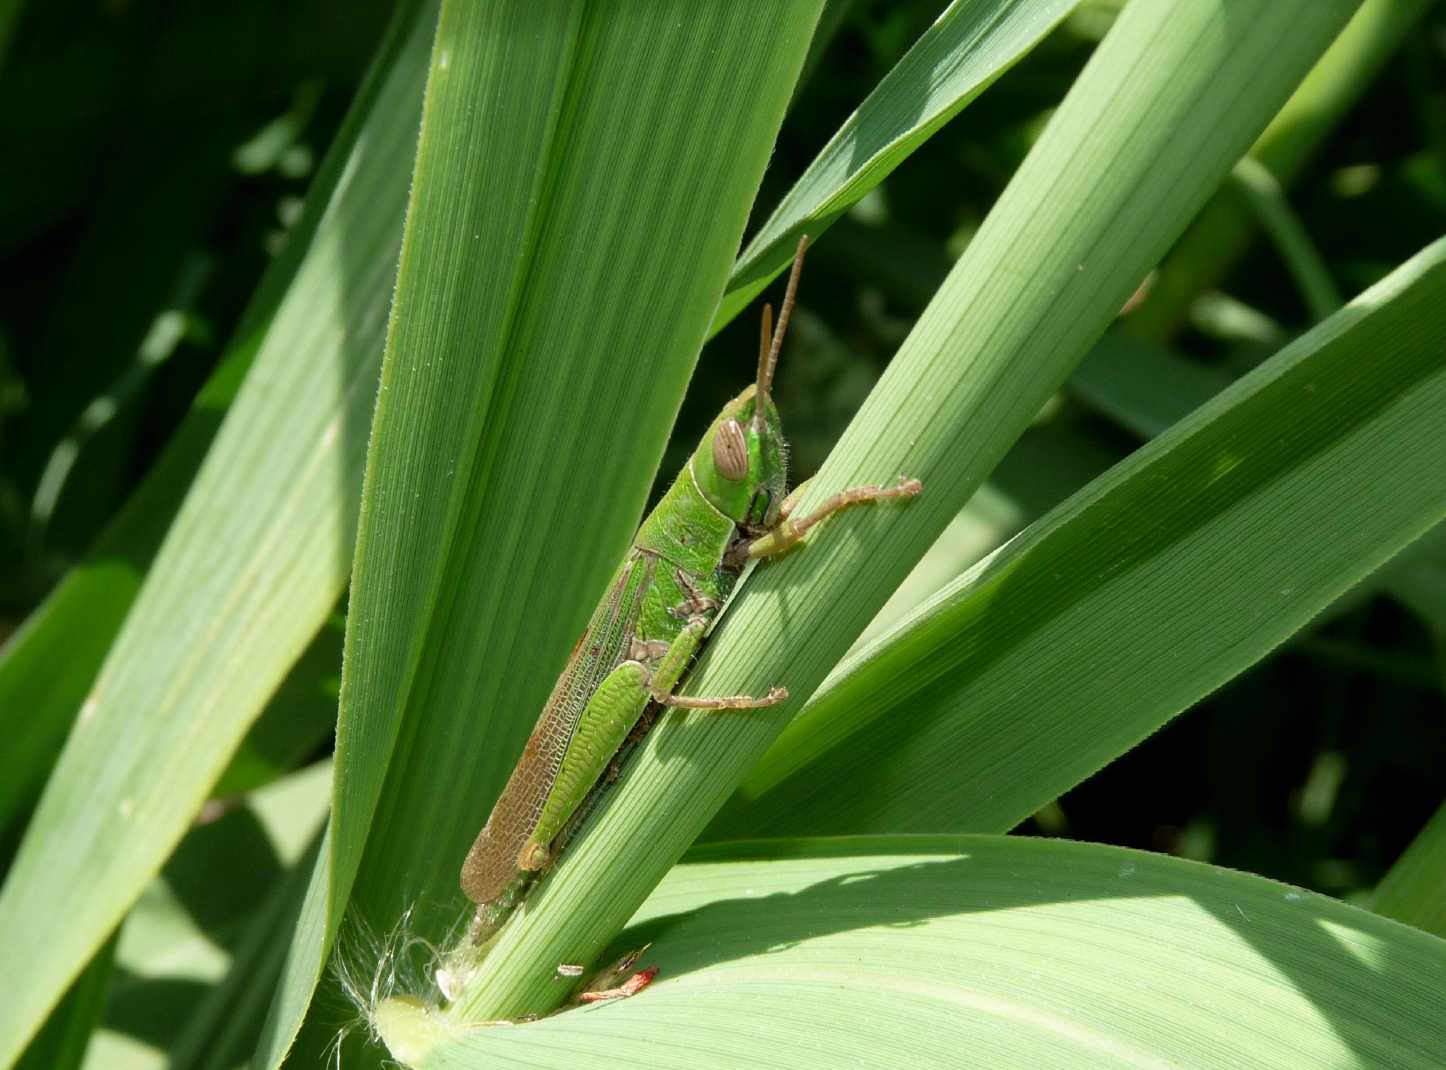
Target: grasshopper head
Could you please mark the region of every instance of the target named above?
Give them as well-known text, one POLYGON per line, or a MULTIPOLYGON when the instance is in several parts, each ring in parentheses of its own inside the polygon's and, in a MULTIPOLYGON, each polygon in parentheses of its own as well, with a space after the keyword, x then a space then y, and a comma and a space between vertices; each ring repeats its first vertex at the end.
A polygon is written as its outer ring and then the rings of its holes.
POLYGON ((700 490, 711 504, 744 528, 767 529, 775 524, 786 489, 786 449, 778 413, 771 399, 765 395, 759 413, 757 385, 750 385, 726 406, 705 435, 693 457, 692 469, 700 490))
POLYGON ((692 459, 694 477, 707 500, 742 528, 764 530, 776 525, 786 489, 786 448, 778 413, 770 395, 774 370, 795 299, 807 238, 802 236, 796 253, 776 331, 772 328, 772 307, 765 304, 760 335, 760 351, 757 379, 725 407, 702 440, 692 459))

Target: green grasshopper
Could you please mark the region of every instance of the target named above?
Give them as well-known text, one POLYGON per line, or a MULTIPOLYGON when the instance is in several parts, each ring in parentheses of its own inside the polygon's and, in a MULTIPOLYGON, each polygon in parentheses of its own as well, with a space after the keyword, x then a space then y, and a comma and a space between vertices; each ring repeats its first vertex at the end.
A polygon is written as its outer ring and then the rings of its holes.
POLYGON ((784 552, 827 516, 853 504, 917 495, 921 483, 904 477, 892 488, 865 486, 839 492, 806 518, 790 518, 793 499, 785 500, 786 448, 770 392, 774 370, 793 306, 807 238, 799 243, 775 332, 769 305, 763 311, 757 379, 723 409, 670 489, 644 522, 567 662, 509 780, 461 867, 461 888, 478 907, 469 935, 475 947, 498 930, 541 870, 554 860, 609 772, 616 777, 616 755, 649 709, 758 709, 786 699, 786 689, 773 686, 765 696, 691 697, 674 693, 746 563, 784 552))

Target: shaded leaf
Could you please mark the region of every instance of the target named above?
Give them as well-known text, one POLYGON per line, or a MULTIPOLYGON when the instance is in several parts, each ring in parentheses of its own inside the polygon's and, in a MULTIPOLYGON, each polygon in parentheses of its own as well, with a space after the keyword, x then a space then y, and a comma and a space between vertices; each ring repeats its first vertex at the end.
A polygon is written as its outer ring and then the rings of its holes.
POLYGON ((573 1010, 521 1026, 472 1027, 438 1042, 410 1064, 420 1070, 496 1067, 693 1067, 697 1066, 1132 1067, 1184 1068, 1437 1067, 1446 1031, 1437 1003, 1446 975, 1446 943, 1319 895, 1237 872, 1107 846, 989 837, 898 837, 724 845, 674 869, 619 939, 618 949, 652 943, 643 961, 661 970, 650 987, 634 998, 573 1010), (758 851, 759 861, 731 861, 740 849, 758 851))
POLYGON ((1438 432, 1446 401, 1446 242, 1438 242, 1314 330, 1087 487, 839 669, 753 772, 711 834, 721 838, 756 832, 1006 830, 1132 746, 1183 709, 1253 663, 1446 514, 1446 442, 1438 432))
POLYGON ((1446 937, 1446 903, 1440 891, 1446 882, 1446 806, 1439 810, 1377 886, 1369 905, 1377 912, 1441 937, 1446 937))
POLYGON ((0 895, 0 960, 32 962, 26 985, 0 1008, 0 1065, 7 1064, 158 869, 186 828, 249 726, 333 607, 348 577, 359 483, 409 167, 419 105, 415 94, 391 89, 419 85, 429 28, 404 7, 399 24, 416 32, 393 35, 357 103, 355 146, 328 173, 340 176, 246 378, 79 716, 0 895))

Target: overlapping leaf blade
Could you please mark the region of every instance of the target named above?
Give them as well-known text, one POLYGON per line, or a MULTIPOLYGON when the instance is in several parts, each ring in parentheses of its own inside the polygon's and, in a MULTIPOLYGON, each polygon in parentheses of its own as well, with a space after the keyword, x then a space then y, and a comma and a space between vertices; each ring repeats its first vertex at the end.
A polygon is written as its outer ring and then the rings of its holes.
POLYGON ((507 1067, 745 1066, 1082 1067, 1268 1068, 1437 1066, 1446 1031, 1437 1003, 1446 975, 1446 942, 1335 901, 1253 876, 1154 855, 1094 845, 985 837, 870 837, 754 843, 762 861, 733 861, 734 844, 699 853, 672 871, 620 939, 619 948, 652 943, 645 960, 661 972, 639 998, 570 1011, 524 1026, 476 1027, 443 1041, 415 1062, 419 1070, 507 1067))
MULTIPOLYGON (((271 1064, 284 1052, 346 908, 360 926, 386 933, 409 902, 416 931, 436 940, 464 914, 456 873, 572 643, 635 527, 693 363, 707 331, 817 16, 818 4, 697 7, 680 2, 607 9, 573 5, 540 11, 530 3, 444 4, 434 53, 394 311, 371 444, 349 619, 337 752, 336 805, 332 832, 259 1064, 271 1064)), ((336 1025, 317 1014, 292 1057, 305 1064, 333 1037, 336 1025)))
POLYGON ((800 234, 819 235, 1015 63, 1076 5, 1079 0, 954 0, 852 114, 751 239, 735 265, 713 325, 715 331, 727 323, 789 264, 800 234))
POLYGON ((898 631, 844 665, 752 773, 712 834, 1006 830, 1135 744, 1181 710, 1257 660, 1446 514, 1446 442, 1438 431, 1446 400, 1446 241, 1431 246, 1376 287, 1083 490, 984 563, 950 585, 898 631))
MULTIPOLYGON (((561 358, 555 372, 567 378, 578 367, 579 389, 615 420, 633 421, 644 444, 632 460, 630 443, 616 449, 616 427, 588 422, 597 414, 584 410, 575 424, 558 430, 566 421, 556 420, 555 398, 532 396, 533 388, 547 377, 531 378, 521 359, 544 349, 547 353, 586 349, 596 338, 581 343, 569 333, 568 313, 576 313, 575 324, 597 297, 598 305, 611 316, 620 304, 607 299, 623 287, 604 286, 607 293, 588 292, 587 286, 578 287, 577 309, 565 309, 562 324, 557 323, 557 302, 548 296, 586 278, 597 265, 593 260, 577 273, 548 263, 548 256, 583 228, 565 220, 555 225, 562 236, 547 233, 548 223, 534 223, 541 216, 551 217, 549 201, 562 190, 561 201, 566 204, 567 186, 576 176, 564 166, 549 174, 553 142, 565 143, 570 136, 586 141, 588 122, 597 122, 601 129, 604 117, 584 107, 568 112, 579 99, 595 100, 595 94, 584 88, 589 78, 604 78, 612 60, 621 59, 621 48, 608 56, 606 46, 590 54, 586 43, 590 33, 605 37, 597 10, 567 12, 573 42, 559 53, 545 52, 543 64, 530 66, 524 73, 543 85, 571 62, 571 67, 556 86, 560 105, 550 114, 554 129, 544 137, 551 140, 548 147, 523 159, 517 171, 542 159, 531 199, 523 198, 519 220, 504 220, 502 226, 478 226, 472 238, 506 232, 508 225, 516 224, 520 234, 515 247, 542 250, 540 283, 527 275, 533 270, 531 264, 513 273, 508 291, 507 264, 491 266, 503 282, 491 292, 479 278, 486 279, 488 268, 471 268, 459 287, 414 284, 424 296, 409 314, 414 318, 397 335, 403 339, 394 350, 396 381, 413 378, 411 406, 404 415, 394 415, 390 443, 379 444, 373 457, 375 470, 385 472, 391 466, 391 488, 396 493, 388 502, 385 488, 373 499, 381 513, 388 514, 376 522, 376 544, 369 568, 378 595, 357 616, 351 637, 354 658, 373 659, 371 695, 352 692, 352 715, 344 732, 343 761, 349 760, 351 780, 341 788, 346 820, 341 838, 323 848, 296 945, 291 948, 293 967, 286 974, 286 995, 277 1003, 268 1055, 276 1055, 289 1042, 290 1015, 299 1015, 309 996, 331 936, 349 899, 352 876, 360 870, 359 895, 354 902, 358 915, 376 922, 393 916, 409 896, 420 893, 444 898, 455 890, 450 886, 457 852, 450 842, 459 825, 469 834, 485 811, 487 799, 511 762, 510 745, 488 754, 481 769, 465 769, 459 773, 459 765, 475 760, 476 751, 467 751, 470 727, 456 728, 467 717, 475 717, 490 727, 506 726, 490 738, 512 731, 516 736, 527 727, 539 696, 533 696, 528 688, 546 690, 552 666, 527 664, 536 650, 564 646, 577 622, 572 620, 591 603, 594 593, 584 590, 599 567, 604 569, 616 554, 608 539, 621 539, 627 526, 616 518, 636 508, 629 476, 609 484, 607 478, 591 478, 591 485, 620 504, 594 511, 570 533, 553 531, 559 514, 546 489, 551 476, 538 474, 533 455, 511 448, 513 437, 525 440, 529 434, 548 442, 544 450, 529 440, 528 449, 540 456, 540 464, 559 464, 594 473, 593 457, 576 462, 588 449, 597 449, 625 469, 641 458, 645 467, 650 448, 665 429, 673 406, 658 400, 672 395, 674 375, 687 361, 672 356, 636 368, 637 380, 624 380, 616 395, 599 386, 608 381, 588 369, 588 362, 561 358), (538 535, 525 522, 505 524, 505 531, 481 531, 498 515, 498 503, 508 499, 495 489, 504 481, 499 469, 516 478, 523 489, 510 500, 536 527, 549 528, 542 536, 561 556, 543 565, 528 562, 526 549, 519 556, 517 549, 538 535), (490 299, 504 308, 501 319, 507 322, 490 338, 477 345, 478 366, 457 377, 436 375, 426 368, 433 360, 461 362, 459 338, 488 317, 478 309, 490 299), (536 613, 546 618, 542 623, 527 621, 509 628, 498 616, 520 606, 524 616, 536 613), (528 682, 495 685, 481 680, 489 675, 518 672, 539 678, 528 682), (567 591, 560 598, 534 598, 535 592, 555 581, 567 591), (419 484, 423 489, 421 504, 404 502, 401 498, 419 484), (500 565, 489 560, 498 548, 513 555, 500 565), (437 480, 427 469, 429 463, 439 464, 445 475, 437 480), (593 545, 578 533, 599 532, 600 545, 593 545), (465 562, 477 557, 489 559, 488 567, 476 568, 465 562), (463 442, 462 451, 441 448, 444 442, 463 442), (464 655, 471 645, 482 652, 470 662, 464 655), (544 502, 537 516, 530 511, 535 500, 544 502), (496 603, 477 613, 474 602, 496 603), (467 298, 481 294, 483 301, 469 306, 467 298), (488 347, 495 351, 497 363, 489 365, 488 347), (647 412, 635 419, 629 405, 647 412), (549 61, 561 60, 551 71, 544 68, 549 61), (469 808, 473 819, 458 816, 469 808), (417 448, 431 434, 430 445, 417 448), (411 718, 420 710, 424 716, 419 720, 411 718), (449 479, 461 489, 449 489, 449 479), (392 631, 378 639, 377 631, 392 631), (562 338, 561 346, 547 344, 562 338), (514 692, 525 697, 512 701, 514 692), (471 458, 463 455, 475 446, 471 458)), ((502 1049, 520 1044, 511 1054, 530 1064, 555 1056, 573 1066, 580 1060, 597 1061, 599 1051, 617 1052, 635 1061, 675 1058, 691 1065, 700 1057, 739 1054, 734 1043, 723 1049, 724 1028, 736 1035, 737 1016, 745 1005, 755 1012, 759 1005, 759 994, 777 995, 777 1021, 785 1023, 750 1060, 764 1065, 769 1058, 786 1057, 794 1062, 819 1055, 805 1044, 790 1048, 803 1026, 791 1025, 787 1016, 796 1009, 807 1023, 835 1022, 835 1032, 847 1040, 850 1013, 874 1012, 879 1005, 879 990, 890 990, 889 1002, 903 1012, 898 1017, 899 1028, 886 1036, 876 1052, 880 1061, 908 1051, 910 1059, 927 1065, 941 1035, 957 1050, 948 1031, 954 1023, 926 994, 891 990, 886 977, 880 984, 840 987, 837 977, 829 977, 824 986, 829 990, 818 998, 811 998, 808 979, 797 986, 791 976, 776 986, 768 967, 787 974, 799 965, 807 969, 807 956, 793 957, 793 948, 755 957, 747 946, 735 957, 749 960, 745 968, 718 967, 715 956, 729 956, 727 940, 741 920, 746 931, 751 923, 740 914, 719 914, 719 926, 702 928, 704 939, 694 950, 673 958, 665 933, 679 929, 675 919, 664 922, 665 939, 659 944, 668 976, 681 976, 685 982, 693 973, 722 991, 722 998, 709 1005, 705 993, 689 993, 680 1004, 667 1004, 663 1022, 647 1017, 646 1000, 609 1009, 602 1026, 612 1040, 655 1040, 658 1030, 686 1039, 671 1049, 600 1046, 595 1012, 552 1020, 546 1027, 568 1022, 559 1042, 542 1037, 542 1030, 511 1031, 511 1038, 503 1036, 508 1031, 483 1031, 470 1036, 460 1046, 434 1052, 425 1065, 491 1065, 502 1049), (919 1004, 925 1008, 916 1023, 910 1016, 919 1004), (713 962, 702 970, 691 971, 691 963, 713 962), (728 986, 737 984, 742 995, 736 999, 728 986), (635 1026, 621 1020, 638 1013, 635 1026), (621 1032, 613 1032, 613 1026, 623 1025, 621 1032)), ((1242 971, 1256 981, 1263 962, 1288 978, 1285 985, 1259 985, 1249 995, 1265 1001, 1265 1011, 1255 1018, 1272 1037, 1271 1056, 1281 1055, 1280 1066, 1294 1058, 1344 1062, 1353 1058, 1366 1060, 1394 1059, 1408 1065, 1420 1053, 1409 1045, 1419 1036, 1426 1044, 1438 1039, 1416 1027, 1421 994, 1439 986, 1439 957, 1429 948, 1409 942, 1393 931, 1383 934, 1368 926, 1362 929, 1357 917, 1335 917, 1320 922, 1323 929, 1338 937, 1343 929, 1347 934, 1338 945, 1301 941, 1310 945, 1297 953, 1292 938, 1282 935, 1292 918, 1267 897, 1257 902, 1262 889, 1231 884, 1232 875, 1218 875, 1200 883, 1209 889, 1199 892, 1194 905, 1210 903, 1220 908, 1213 916, 1223 915, 1227 899, 1245 917, 1242 902, 1261 906, 1270 937, 1254 944, 1255 958, 1236 954, 1240 941, 1232 945, 1229 965, 1218 972, 1224 988, 1229 970, 1242 971), (1349 1005, 1346 994, 1365 983, 1378 981, 1402 989, 1402 997, 1364 1007, 1349 1005), (1380 1036, 1408 1035, 1404 1044, 1382 1046, 1380 1036)), ((1006 1064, 1017 1056, 1047 1065, 1065 1036, 1066 1065, 1079 1065, 1079 1049, 1069 1049, 1069 1042, 1083 1042, 1085 1052, 1106 1050, 1111 1058, 1121 1055, 1120 1037, 1139 1040, 1138 1021, 1106 1021, 1100 1030, 1105 1039, 1083 1038, 1063 1026, 1073 1026, 1074 1022, 1047 1021, 1042 1032, 1052 1035, 1035 1045, 1032 1036, 1021 1050, 1007 1044, 1000 1050, 1006 1064)), ((808 847, 790 845, 798 850, 777 849, 767 865, 744 872, 744 867, 716 865, 708 880, 739 887, 776 889, 781 896, 794 894, 784 884, 807 867, 788 868, 808 857, 808 847)), ((469 217, 476 219, 475 206, 464 206, 459 212, 437 214, 430 249, 419 254, 419 278, 432 282, 451 275, 437 262, 456 254, 457 245, 465 246, 469 217)), ((877 873, 907 868, 900 860, 912 849, 895 843, 875 846, 880 859, 870 859, 866 872, 851 864, 818 867, 812 871, 815 884, 835 883, 846 900, 849 887, 869 882, 877 873)), ((1126 927, 1132 936, 1111 945, 1111 953, 1142 958, 1141 950, 1158 947, 1163 933, 1192 933, 1197 919, 1187 913, 1134 918, 1126 927)), ((1068 900, 1074 888, 1110 888, 1108 869, 1117 859, 1052 858, 1041 870, 1066 864, 1090 877, 1065 890, 1061 881, 1060 901, 1068 900)), ((445 33, 434 73, 433 89, 443 90, 446 77, 456 77, 460 86, 476 86, 466 48, 447 50, 445 33)), ((1031 393, 1030 375, 985 377, 1012 413, 1001 425, 1026 409, 1020 398, 1031 393)), ((987 429, 986 442, 967 458, 965 482, 977 481, 992 450, 995 457, 1008 445, 999 425, 987 429)), ((893 901, 957 903, 957 884, 946 888, 899 883, 908 889, 893 901)), ((465 117, 478 100, 458 88, 450 106, 455 110, 436 125, 450 133, 466 129, 465 117)), ((894 943, 892 931, 880 937, 884 959, 895 950, 915 956, 901 961, 897 972, 930 963, 928 949, 894 943)), ((664 890, 655 901, 660 912, 675 907, 674 913, 698 910, 706 915, 717 895, 716 886, 687 905, 664 890)), ((821 975, 834 966, 830 956, 855 953, 854 931, 868 929, 867 923, 844 926, 849 928, 845 945, 809 940, 807 947, 817 946, 826 960, 821 975)), ((456 145, 437 149, 437 157, 444 160, 438 189, 447 190, 446 172, 466 170, 456 163, 479 148, 475 143, 459 148, 456 145)), ((973 1017, 986 1019, 985 1025, 965 1041, 974 1051, 993 1052, 989 1012, 997 1007, 970 1004, 973 1017)), ((668 763, 698 761, 703 753, 682 740, 682 746, 655 747, 650 758, 668 763)), ((629 332, 605 316, 598 338, 636 341, 640 338, 657 343, 666 333, 629 332)), ((1205 1032, 1210 1037, 1197 1049, 1187 1048, 1190 1057, 1201 1056, 1198 1065, 1210 1065, 1207 1049, 1219 1043, 1228 1054, 1233 1040, 1228 1034, 1219 1042, 1205 1020, 1205 1032)), ((1007 339, 1021 344, 1013 351, 1015 361, 1025 361, 1031 353, 1016 325, 996 323, 1007 339)), ((1035 367, 1031 374, 1058 379, 1067 362, 1052 350, 1046 373, 1035 367)), ((1174 967, 1181 961, 1194 961, 1189 939, 1169 946, 1174 967)), ((1199 1013, 1171 1020, 1167 1029, 1186 1032, 1203 1024, 1199 1013)), ((599 222, 605 229, 615 221, 573 204, 573 218, 599 222)), ((644 276, 638 289, 649 294, 672 292, 656 276, 644 276)), ((1073 1011, 1082 990, 1064 985, 1059 1006, 1073 1011)), ((1331 11, 1306 14, 1307 51, 1311 35, 1324 32, 1310 18, 1335 18, 1331 11)), ((619 271, 626 272, 642 260, 637 249, 623 248, 619 271)), ((1055 903, 1044 904, 1045 914, 1029 913, 1028 925, 1047 928, 1055 903)), ((799 609, 786 586, 773 591, 775 597, 781 593, 785 618, 799 609)), ((460 905, 445 902, 425 921, 429 932, 435 931, 436 919, 448 914, 460 905)), ((545 92, 527 101, 504 119, 513 120, 527 105, 551 108, 545 92)), ((939 857, 954 857, 963 849, 957 841, 935 846, 939 857)), ((678 318, 691 323, 694 317, 694 303, 681 298, 678 318)), ((1012 856, 995 858, 1001 866, 1029 869, 1028 863, 1012 856)), ((810 613, 817 615, 817 607, 802 599, 801 622, 811 628, 810 613)), ((1165 887, 1178 888, 1175 872, 1150 887, 1157 894, 1165 887)), ((863 532, 865 540, 874 539, 868 521, 852 521, 854 534, 863 532)), ((814 564, 793 564, 807 587, 814 564)), ((1121 975, 1124 984, 1149 985, 1152 978, 1121 975)), ((833 1053, 834 1057, 857 1057, 862 1048, 857 1045, 833 1053)), ((988 934, 971 928, 967 939, 988 944, 988 934)), ((812 900, 813 917, 834 918, 825 904, 823 910, 812 900)), ((712 246, 702 256, 705 275, 713 265, 712 246)), ((1213 950, 1220 943, 1220 934, 1212 928, 1206 936, 1213 950)), ((628 104, 638 105, 650 99, 647 93, 634 93, 628 104)), ((1116 1009, 1102 994, 1092 1009, 1116 1009)), ((1094 918, 1070 917, 1076 928, 1095 923, 1094 918)), ((687 108, 695 98, 669 87, 687 108)), ((1080 293, 1065 280, 1066 304, 1080 293)), ((1048 1011, 1038 1006, 1028 1012, 1037 1023, 1048 1011)), ((705 678, 704 687, 724 686, 730 681, 718 674, 711 686, 705 678)), ((647 183, 629 185, 629 193, 643 192, 646 199, 647 183)), ((1045 328, 1046 350, 1060 340, 1045 328)), ((766 657, 758 661, 760 674, 771 671, 766 657)), ((492 223, 505 216, 506 205, 497 206, 500 216, 489 217, 492 223)), ((1123 865, 1115 875, 1117 879, 1132 877, 1123 865)), ((1001 267, 1018 270, 1018 261, 1008 259, 1001 267)), ((1084 977, 1086 997, 1098 994, 1084 977)), ((1427 387, 1414 398, 1436 398, 1427 387)), ((314 1051, 303 1047, 299 1053, 303 1063, 314 1051)), ((823 847, 814 854, 838 854, 835 848, 823 847)), ((925 453, 938 452, 934 442, 923 445, 925 453)), ((1105 925, 1117 919, 1109 910, 1104 911, 1105 925)), ((1207 33, 1203 35, 1207 48, 1218 42, 1207 33)), ((764 648, 778 638, 764 632, 764 648)), ((686 867, 678 873, 703 870, 709 866, 686 867)), ((1108 291, 1117 281, 1106 271, 1108 291)), ((976 399, 984 399, 989 389, 976 390, 976 399)), ((1220 478, 1228 483, 1234 469, 1228 469, 1220 478)), ((443 109, 439 96, 434 94, 432 106, 443 109)), ((720 658, 725 673, 729 664, 726 652, 720 658)), ((807 667, 799 675, 802 680, 817 666, 807 667)), ((1148 1044, 1124 1053, 1137 1056, 1148 1044)), ((769 848, 750 848, 753 853, 768 854, 769 848)), ((598 201, 588 205, 591 209, 607 199, 601 192, 598 201)), ((645 39, 645 43, 668 40, 666 36, 645 39)), ((941 481, 931 475, 931 493, 941 481)), ((857 563, 868 555, 850 552, 857 563)), ((909 537, 925 545, 917 530, 909 537)), ((1092 310, 1103 302, 1083 301, 1092 310)), ((667 336, 667 345, 686 332, 667 336)), ((498 190, 490 183, 486 195, 491 196, 498 190)), ((515 61, 525 50, 513 48, 515 61)), ((690 54, 687 48, 675 50, 684 57, 690 54)), ((1169 1056, 1177 1055, 1176 1047, 1166 1049, 1169 1056)), ((546 959, 553 949, 546 949, 539 958, 546 959)), ((1201 968, 1208 971, 1214 963, 1207 961, 1201 968)), ((638 938, 651 933, 645 925, 638 938)), ((854 445, 871 441, 859 436, 854 445)), ((922 865, 926 867, 936 860, 928 857, 922 865)), ((865 940, 857 946, 872 951, 865 940)), ((978 848, 982 856, 993 846, 978 848)), ((920 530, 938 521, 932 517, 920 530)), ((926 392, 925 405, 935 400, 926 392)), ((636 209, 639 215, 648 215, 645 208, 636 209)), ((609 243, 599 240, 593 250, 609 243)), ((859 622, 868 614, 860 608, 859 622)), ((617 176, 608 175, 603 187, 617 176)), ((992 958, 986 968, 1000 963, 992 958)), ((722 36, 725 46, 735 43, 722 36)), ((1091 953, 1091 948, 1080 952, 1081 957, 1091 953)), ((507 172, 505 164, 494 173, 507 172)), ((1244 937, 1244 930, 1237 930, 1236 937, 1244 937)), ((899 562, 886 562, 886 570, 899 562)), ((614 855, 628 858, 625 850, 614 855)))
POLYGON ((275 314, 248 376, 85 704, 0 895, 0 958, 31 964, 25 984, 0 1006, 0 1065, 9 1065, 72 978, 106 937, 175 845, 253 719, 334 606, 348 576, 360 476, 397 246, 419 104, 415 90, 431 33, 413 5, 398 17, 405 30, 385 53, 364 103, 376 102, 275 314))
MULTIPOLYGON (((689 688, 703 694, 753 693, 784 680, 800 700, 814 689, 898 583, 1104 329, 1143 276, 1347 19, 1355 4, 1225 2, 1169 8, 1146 1, 1129 4, 799 505, 804 512, 843 485, 893 480, 902 472, 922 478, 926 493, 905 508, 861 510, 832 522, 805 550, 755 573, 690 679, 689 688)), ((776 736, 783 706, 766 718, 671 714, 652 733, 635 762, 552 873, 489 953, 487 973, 452 1011, 459 1019, 482 1020, 544 1010, 557 1000, 556 964, 594 959, 776 736)))

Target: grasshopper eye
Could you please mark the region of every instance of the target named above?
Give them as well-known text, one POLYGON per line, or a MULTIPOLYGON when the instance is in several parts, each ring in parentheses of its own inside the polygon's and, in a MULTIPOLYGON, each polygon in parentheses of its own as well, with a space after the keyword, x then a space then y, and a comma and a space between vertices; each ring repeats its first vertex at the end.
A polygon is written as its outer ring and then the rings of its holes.
POLYGON ((725 479, 736 481, 747 475, 749 465, 747 445, 742 427, 736 419, 731 417, 720 424, 714 438, 713 457, 716 468, 725 479))

